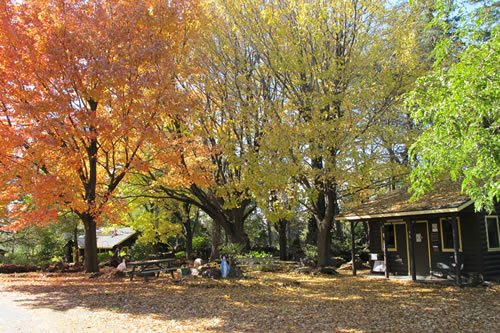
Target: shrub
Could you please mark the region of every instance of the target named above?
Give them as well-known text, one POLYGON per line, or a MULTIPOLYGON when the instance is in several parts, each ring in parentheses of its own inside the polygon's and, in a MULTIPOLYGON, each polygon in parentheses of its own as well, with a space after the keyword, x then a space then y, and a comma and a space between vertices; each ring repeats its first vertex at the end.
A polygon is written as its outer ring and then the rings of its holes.
POLYGON ((175 257, 178 259, 185 259, 186 257, 186 252, 184 251, 180 251, 176 253, 175 252, 175 257))
POLYGON ((7 253, 2 257, 0 257, 2 262, 0 263, 5 264, 26 265, 36 263, 37 259, 30 256, 25 253, 17 252, 17 251, 14 253, 7 253))
POLYGON ((147 259, 153 255, 154 253, 154 249, 152 244, 150 243, 144 243, 136 242, 130 249, 129 254, 131 258, 131 260, 142 260, 147 259))
POLYGON ((304 253, 305 253, 307 257, 312 258, 317 258, 318 254, 318 249, 316 245, 305 244, 307 245, 304 246, 304 253))
POLYGON ((97 255, 99 264, 100 263, 104 262, 110 259, 113 255, 113 254, 110 250, 109 252, 105 252, 99 253, 97 255))
POLYGON ((236 244, 230 243, 228 244, 219 246, 218 250, 221 256, 233 257, 242 253, 244 246, 243 244, 235 243, 236 244))
POLYGON ((205 249, 210 247, 210 245, 209 241, 206 237, 202 236, 197 236, 193 238, 192 243, 192 247, 194 252, 198 252, 200 250, 205 249))
POLYGON ((60 260, 63 253, 64 242, 52 229, 42 228, 39 232, 39 241, 36 247, 37 252, 36 255, 39 262, 43 263, 52 262, 55 257, 60 260))
POLYGON ((238 256, 244 258, 250 257, 257 258, 267 258, 272 257, 272 255, 263 251, 262 252, 256 251, 251 251, 251 252, 238 256))

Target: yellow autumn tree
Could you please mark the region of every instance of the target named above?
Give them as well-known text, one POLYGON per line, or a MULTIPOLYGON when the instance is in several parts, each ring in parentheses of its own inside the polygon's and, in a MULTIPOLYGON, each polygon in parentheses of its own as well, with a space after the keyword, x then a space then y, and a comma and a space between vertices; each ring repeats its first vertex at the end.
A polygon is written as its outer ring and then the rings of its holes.
MULTIPOLYGON (((230 77, 243 94, 218 94, 219 110, 239 113, 238 119, 247 120, 257 110, 264 110, 264 115, 250 125, 242 126, 244 130, 259 128, 258 135, 251 138, 257 141, 258 151, 240 158, 232 158, 240 170, 247 170, 247 177, 238 185, 264 200, 273 199, 273 193, 302 203, 315 219, 318 231, 318 265, 327 264, 331 235, 341 196, 352 186, 362 187, 376 178, 395 176, 388 170, 381 138, 391 142, 391 133, 381 120, 391 112, 399 112, 395 106, 414 78, 419 59, 415 53, 414 14, 409 6, 396 6, 386 1, 377 0, 355 1, 295 0, 273 1, 246 0, 230 1, 210 1, 209 11, 226 21, 228 43, 214 42, 222 50, 216 60, 219 64, 228 59, 234 59, 233 66, 222 67, 220 78, 230 77), (255 63, 239 61, 233 45, 238 43, 255 63), (271 101, 267 92, 254 89, 266 85, 274 87, 271 101), (260 109, 251 103, 260 100, 260 109), (248 103, 239 96, 249 96, 248 103), (266 102, 270 106, 262 109, 266 102)), ((286 217, 295 205, 277 200, 278 206, 271 210, 271 215, 286 217)), ((222 81, 218 88, 223 92, 227 81, 222 81)))

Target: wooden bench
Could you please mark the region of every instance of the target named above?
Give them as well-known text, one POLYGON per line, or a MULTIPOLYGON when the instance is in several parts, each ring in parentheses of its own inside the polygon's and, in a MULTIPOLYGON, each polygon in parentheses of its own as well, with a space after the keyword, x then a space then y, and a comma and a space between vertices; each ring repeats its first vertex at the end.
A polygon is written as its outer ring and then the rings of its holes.
POLYGON ((148 282, 148 277, 156 275, 158 279, 160 272, 171 273, 173 279, 174 277, 174 272, 179 268, 177 267, 171 266, 176 259, 162 259, 158 260, 154 260, 137 262, 131 262, 126 265, 133 269, 126 272, 130 277, 130 281, 132 281, 134 276, 135 275, 144 277, 144 281, 148 282))

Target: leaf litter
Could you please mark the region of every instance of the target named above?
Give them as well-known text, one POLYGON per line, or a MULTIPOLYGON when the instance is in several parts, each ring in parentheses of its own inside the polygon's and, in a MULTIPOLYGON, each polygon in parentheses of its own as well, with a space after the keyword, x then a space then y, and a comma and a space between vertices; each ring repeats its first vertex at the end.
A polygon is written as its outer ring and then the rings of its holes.
POLYGON ((500 286, 461 288, 451 286, 354 277, 344 273, 335 276, 319 275, 315 276, 292 273, 273 273, 251 272, 243 279, 214 280, 197 277, 174 279, 166 275, 145 282, 141 279, 111 278, 90 279, 83 273, 67 273, 53 274, 31 273, 7 275, 0 275, 0 299, 11 299, 18 306, 28 310, 34 316, 43 312, 39 319, 49 321, 57 333, 57 327, 64 327, 64 332, 120 332, 124 330, 158 332, 302 332, 308 331, 325 332, 409 332, 424 331, 445 332, 468 331, 496 332, 500 321, 500 286))

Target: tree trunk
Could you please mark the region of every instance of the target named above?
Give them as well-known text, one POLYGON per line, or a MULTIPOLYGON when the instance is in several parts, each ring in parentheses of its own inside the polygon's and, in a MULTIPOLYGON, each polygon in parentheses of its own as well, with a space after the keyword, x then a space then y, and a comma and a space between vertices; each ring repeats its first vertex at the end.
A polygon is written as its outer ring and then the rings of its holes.
POLYGON ((220 257, 218 249, 219 245, 220 245, 221 227, 216 221, 213 221, 212 238, 210 261, 214 261, 220 257))
POLYGON ((271 222, 267 221, 266 222, 267 227, 268 241, 268 246, 271 247, 272 247, 272 233, 271 222))
MULTIPOLYGON (((85 195, 85 201, 87 205, 87 210, 83 213, 79 214, 83 222, 85 231, 85 249, 84 268, 85 272, 98 272, 97 248, 96 229, 95 217, 92 213, 95 208, 96 201, 97 175, 97 156, 98 150, 97 129, 92 123, 89 127, 90 143, 86 149, 88 161, 88 179, 84 181, 85 195)), ((88 101, 91 111, 90 120, 94 121, 96 119, 96 115, 98 103, 91 98, 88 101)))
POLYGON ((185 238, 186 244, 186 252, 187 258, 190 258, 193 252, 192 242, 193 238, 192 228, 191 227, 191 223, 189 222, 185 224, 186 236, 186 240, 185 238))
POLYGON ((221 220, 214 221, 224 228, 225 233, 229 240, 233 243, 238 243, 243 245, 244 250, 248 251, 250 248, 250 240, 248 236, 244 230, 244 220, 235 220, 230 223, 217 223, 221 220))
POLYGON ((280 256, 280 260, 284 261, 288 260, 287 247, 287 227, 288 221, 281 219, 277 222, 276 227, 277 228, 279 235, 279 240, 280 256))
POLYGON ((216 198, 209 196, 208 198, 206 194, 195 187, 192 188, 196 190, 194 193, 200 200, 199 208, 210 216, 214 222, 216 224, 223 229, 230 242, 242 244, 245 250, 250 250, 250 240, 244 229, 244 223, 249 214, 248 210, 252 211, 255 208, 249 208, 250 204, 249 200, 243 201, 239 207, 230 209, 222 209, 223 202, 219 202, 216 198))
POLYGON ((305 243, 311 245, 317 245, 318 239, 317 234, 318 236, 318 231, 316 219, 312 216, 308 219, 307 232, 305 243))
POLYGON ((318 224, 318 240, 317 244, 318 248, 318 267, 323 267, 328 265, 330 257, 331 235, 331 231, 332 225, 331 221, 324 219, 318 224))
POLYGON ((79 226, 75 225, 74 232, 74 245, 75 243, 74 250, 74 262, 76 266, 79 266, 80 262, 79 255, 78 234, 78 227, 79 226))
POLYGON ((84 264, 84 268, 85 272, 90 273, 99 271, 98 265, 97 252, 96 225, 92 216, 85 212, 82 216, 82 220, 84 225, 85 233, 85 243, 84 264))

